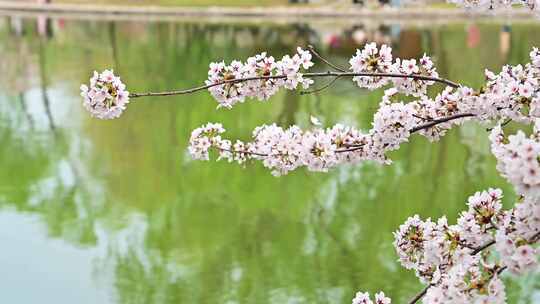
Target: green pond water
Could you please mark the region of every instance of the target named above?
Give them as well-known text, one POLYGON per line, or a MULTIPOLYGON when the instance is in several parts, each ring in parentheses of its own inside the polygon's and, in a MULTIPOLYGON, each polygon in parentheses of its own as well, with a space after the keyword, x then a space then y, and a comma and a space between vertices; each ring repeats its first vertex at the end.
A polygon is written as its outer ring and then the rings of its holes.
MULTIPOLYGON (((320 94, 304 95, 284 91, 266 103, 248 102, 229 110, 216 110, 216 103, 206 91, 188 96, 136 99, 121 118, 110 122, 91 119, 82 107, 78 87, 87 81, 94 69, 115 68, 132 92, 186 88, 203 83, 212 60, 243 58, 266 49, 277 57, 294 52, 296 46, 311 43, 330 59, 344 65, 358 46, 359 37, 390 43, 399 57, 419 57, 425 52, 433 56, 441 75, 476 87, 482 84, 484 67, 496 70, 504 63, 524 63, 532 46, 540 44, 540 23, 512 24, 509 29, 499 22, 417 26, 395 25, 242 24, 153 22, 126 22, 42 20, 1 17, 0 28, 0 303, 259 303, 349 303, 357 290, 376 291, 383 290, 401 304, 422 288, 412 272, 401 269, 392 245, 392 232, 412 214, 435 218, 446 214, 453 223, 469 195, 492 186, 505 189, 505 204, 510 207, 515 196, 511 187, 496 172, 494 159, 490 153, 485 128, 471 123, 450 132, 440 143, 432 144, 418 136, 391 155, 394 162, 390 167, 370 163, 341 167, 326 174, 299 171, 277 179, 258 163, 243 167, 223 162, 193 162, 185 150, 191 130, 209 121, 222 122, 232 138, 248 139, 255 125, 276 122, 283 126, 295 123, 308 128, 310 114, 320 118, 327 125, 341 122, 367 129, 382 93, 361 91, 346 79, 320 94), (37 24, 48 25, 43 32, 37 24)), ((540 280, 537 275, 516 279, 506 275, 510 303, 540 303, 540 280)))

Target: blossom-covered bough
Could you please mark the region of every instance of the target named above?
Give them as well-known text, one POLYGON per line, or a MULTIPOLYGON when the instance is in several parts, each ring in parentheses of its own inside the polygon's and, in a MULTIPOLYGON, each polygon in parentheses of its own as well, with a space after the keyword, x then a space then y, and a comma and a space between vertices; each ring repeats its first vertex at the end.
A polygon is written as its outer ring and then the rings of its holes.
MULTIPOLYGON (((368 161, 391 164, 386 152, 397 149, 415 133, 433 142, 439 140, 447 131, 468 121, 475 121, 490 127, 489 137, 499 172, 514 186, 519 198, 512 209, 502 210, 502 190, 494 189, 478 192, 469 197, 466 210, 461 213, 455 224, 450 224, 445 217, 436 220, 422 219, 417 215, 409 218, 394 234, 394 246, 403 267, 411 269, 426 287, 408 302, 413 303, 420 301, 426 304, 447 303, 505 303, 506 297, 501 275, 505 270, 517 275, 536 270, 539 257, 540 223, 540 51, 535 48, 530 53, 531 62, 524 65, 504 66, 499 74, 485 70, 486 83, 480 88, 474 89, 439 77, 432 60, 426 55, 418 60, 394 58, 390 46, 378 47, 372 42, 359 51, 350 59, 350 72, 329 62, 313 50, 298 49, 296 54, 278 60, 264 53, 248 58, 245 62, 235 61, 229 64, 221 62, 211 64, 206 85, 192 89, 168 92, 128 94, 120 80, 110 71, 94 74, 89 87, 81 87, 85 107, 96 117, 106 119, 119 117, 130 97, 179 95, 208 90, 218 103, 218 108, 231 108, 250 99, 265 101, 282 89, 308 89, 316 78, 330 77, 335 79, 349 77, 361 88, 370 90, 385 89, 384 95, 374 116, 371 129, 365 130, 340 124, 323 129, 317 119, 312 119, 314 127, 306 131, 295 125, 285 129, 275 124, 255 127, 250 141, 225 139, 225 128, 220 123, 208 123, 194 130, 189 141, 189 152, 194 159, 209 160, 213 152, 220 159, 243 164, 250 160, 258 160, 276 176, 283 175, 304 166, 309 171, 327 171, 341 164, 368 161), (534 127, 529 137, 522 131, 507 136, 503 129, 508 120, 534 127), (315 55, 333 70, 326 72, 309 73, 315 55), (428 93, 428 88, 436 83, 446 86, 432 97, 428 93)), ((387 304, 392 301, 381 292, 376 294, 373 302, 367 293, 358 292, 352 304, 387 304)))

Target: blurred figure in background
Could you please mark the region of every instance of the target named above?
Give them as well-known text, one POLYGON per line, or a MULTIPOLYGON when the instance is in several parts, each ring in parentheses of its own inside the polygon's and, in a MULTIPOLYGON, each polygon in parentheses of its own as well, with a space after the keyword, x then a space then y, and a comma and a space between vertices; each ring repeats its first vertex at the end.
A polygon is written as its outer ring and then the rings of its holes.
MULTIPOLYGON (((44 15, 40 15, 37 19, 37 29, 40 36, 48 38, 52 37, 52 26, 51 21, 48 17, 44 15)), ((37 0, 38 4, 50 4, 52 0, 37 0)))
POLYGON ((9 20, 11 32, 17 36, 23 36, 24 32, 23 22, 21 17, 11 16, 13 17, 9 17, 9 20))
POLYGON ((507 58, 510 50, 511 42, 511 29, 510 25, 503 25, 500 35, 500 53, 502 58, 505 59, 507 58))
POLYGON ((475 48, 479 45, 481 36, 480 31, 477 25, 473 24, 467 28, 467 47, 470 48, 475 48))

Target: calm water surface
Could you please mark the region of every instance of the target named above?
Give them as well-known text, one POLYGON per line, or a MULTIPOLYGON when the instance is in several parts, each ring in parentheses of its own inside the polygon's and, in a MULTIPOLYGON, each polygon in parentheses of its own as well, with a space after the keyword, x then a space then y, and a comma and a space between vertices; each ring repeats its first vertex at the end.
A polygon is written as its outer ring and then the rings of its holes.
MULTIPOLYGON (((115 68, 133 92, 190 87, 201 83, 206 77, 208 63, 213 60, 243 58, 265 49, 277 56, 293 52, 296 45, 314 44, 327 56, 343 64, 364 39, 390 43, 400 57, 420 57, 424 52, 434 55, 440 74, 476 87, 482 83, 484 67, 496 70, 502 64, 524 62, 532 45, 540 45, 540 24, 515 24, 506 29, 502 23, 425 26, 381 26, 370 24, 353 26, 151 23, 54 20, 48 23, 31 19, 3 18, 0 24, 0 267, 0 303, 349 303, 356 290, 383 290, 401 304, 421 287, 413 273, 401 269, 391 244, 393 231, 410 215, 455 218, 470 194, 491 186, 505 189, 507 206, 515 196, 508 184, 497 175, 484 128, 471 124, 449 133, 443 141, 433 145, 418 136, 393 155, 394 165, 384 167, 373 164, 341 167, 325 175, 301 171, 276 179, 257 163, 243 168, 233 164, 192 162, 185 150, 190 131, 208 121, 223 122, 231 137, 248 138, 253 127, 265 123, 308 126, 310 114, 321 118, 327 126, 339 122, 368 128, 381 94, 357 90, 349 81, 344 81, 321 94, 304 96, 285 91, 266 103, 252 102, 227 110, 216 110, 216 104, 206 92, 188 96, 146 99, 133 102, 121 119, 110 121, 93 120, 83 111, 78 93, 80 83, 86 82, 94 69, 115 68)), ((531 276, 516 280, 507 276, 511 303, 540 303, 540 277, 531 276)))

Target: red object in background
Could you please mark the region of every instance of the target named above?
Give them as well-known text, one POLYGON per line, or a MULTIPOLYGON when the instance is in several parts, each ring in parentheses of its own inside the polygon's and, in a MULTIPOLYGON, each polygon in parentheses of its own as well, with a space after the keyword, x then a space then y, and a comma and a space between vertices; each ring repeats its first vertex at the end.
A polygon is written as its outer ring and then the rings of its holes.
POLYGON ((467 47, 470 48, 475 48, 479 45, 480 41, 480 32, 479 28, 475 25, 472 25, 468 27, 467 32, 467 47))
POLYGON ((328 45, 332 48, 339 48, 341 44, 341 39, 338 35, 332 34, 328 39, 328 45))

